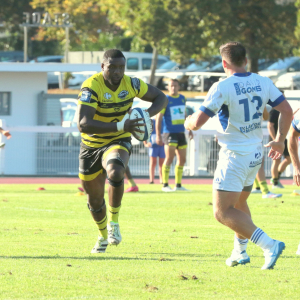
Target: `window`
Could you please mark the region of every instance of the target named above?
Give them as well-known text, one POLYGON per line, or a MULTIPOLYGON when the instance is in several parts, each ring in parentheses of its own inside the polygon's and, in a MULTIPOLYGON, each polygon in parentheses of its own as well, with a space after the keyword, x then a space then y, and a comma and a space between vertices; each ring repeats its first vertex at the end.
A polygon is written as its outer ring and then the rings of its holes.
POLYGON ((11 102, 10 104, 11 98, 11 93, 9 92, 0 92, 0 115, 10 115, 10 110, 11 102))
POLYGON ((300 59, 299 61, 295 63, 289 68, 289 72, 293 72, 300 71, 300 59))
POLYGON ((138 62, 138 58, 128 58, 127 61, 127 70, 137 70, 139 69, 138 62))
MULTIPOLYGON (((145 59, 147 58, 143 59, 142 60, 142 68, 143 70, 147 70, 151 69, 152 59, 150 58, 145 59)), ((158 68, 166 62, 166 60, 160 59, 158 59, 157 62, 157 68, 158 68)))

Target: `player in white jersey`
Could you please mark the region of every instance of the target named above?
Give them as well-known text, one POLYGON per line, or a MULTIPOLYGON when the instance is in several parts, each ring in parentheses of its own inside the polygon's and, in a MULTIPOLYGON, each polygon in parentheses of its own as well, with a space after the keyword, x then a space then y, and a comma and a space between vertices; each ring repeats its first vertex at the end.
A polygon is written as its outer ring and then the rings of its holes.
MULTIPOLYGON (((300 184, 300 163, 298 153, 298 142, 300 135, 300 110, 297 110, 294 115, 294 118, 292 122, 292 126, 291 126, 289 135, 288 140, 288 149, 292 162, 294 170, 293 171, 294 182, 299 186, 300 184)), ((300 242, 296 254, 300 255, 300 242)))
POLYGON ((215 219, 235 231, 234 249, 231 256, 225 263, 230 266, 248 263, 250 259, 246 252, 248 238, 264 250, 265 262, 262 269, 272 269, 286 245, 282 242, 272 239, 262 230, 253 224, 247 200, 250 194, 255 177, 261 165, 263 154, 262 144, 263 136, 261 125, 263 111, 267 103, 279 111, 281 115, 277 137, 265 147, 272 147, 268 155, 273 159, 277 159, 282 155, 284 148, 284 141, 292 120, 292 109, 282 94, 274 85, 270 79, 259 75, 247 72, 245 68, 247 63, 245 48, 239 42, 230 42, 220 47, 223 65, 227 78, 214 84, 209 91, 207 96, 199 111, 186 119, 185 126, 186 130, 198 130, 206 123, 209 118, 217 115, 218 130, 217 137, 221 148, 217 168, 214 175, 213 192, 213 206, 215 219))

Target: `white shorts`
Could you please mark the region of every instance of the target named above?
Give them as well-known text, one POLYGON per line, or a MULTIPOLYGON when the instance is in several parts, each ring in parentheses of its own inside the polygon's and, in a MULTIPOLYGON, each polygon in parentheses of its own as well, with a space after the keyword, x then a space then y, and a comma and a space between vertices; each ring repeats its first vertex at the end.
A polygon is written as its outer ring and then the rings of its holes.
POLYGON ((236 192, 240 192, 246 187, 253 185, 254 180, 261 165, 263 157, 263 151, 262 146, 258 146, 256 150, 250 154, 246 155, 240 155, 236 153, 229 150, 220 150, 219 158, 214 176, 213 189, 218 190, 231 191, 236 192))

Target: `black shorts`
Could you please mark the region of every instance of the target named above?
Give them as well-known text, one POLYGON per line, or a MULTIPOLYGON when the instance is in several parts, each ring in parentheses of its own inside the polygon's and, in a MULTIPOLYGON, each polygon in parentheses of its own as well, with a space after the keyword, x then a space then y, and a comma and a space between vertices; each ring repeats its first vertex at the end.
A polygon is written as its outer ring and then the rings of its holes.
POLYGON ((98 148, 93 148, 87 147, 83 144, 81 144, 79 158, 79 178, 85 181, 90 181, 96 178, 99 174, 106 173, 102 165, 103 155, 108 153, 109 150, 117 149, 121 149, 126 151, 131 154, 132 147, 131 142, 131 138, 124 138, 124 139, 112 141, 112 142, 102 147, 98 148))
MULTIPOLYGON (((289 157, 290 156, 287 145, 287 139, 285 139, 285 146, 283 154, 284 157, 289 157)), ((269 136, 269 141, 273 141, 274 140, 270 137, 272 136, 269 136)))
POLYGON ((163 133, 162 135, 162 139, 164 144, 169 146, 173 146, 177 148, 178 149, 186 149, 187 147, 187 143, 186 138, 184 133, 163 133))

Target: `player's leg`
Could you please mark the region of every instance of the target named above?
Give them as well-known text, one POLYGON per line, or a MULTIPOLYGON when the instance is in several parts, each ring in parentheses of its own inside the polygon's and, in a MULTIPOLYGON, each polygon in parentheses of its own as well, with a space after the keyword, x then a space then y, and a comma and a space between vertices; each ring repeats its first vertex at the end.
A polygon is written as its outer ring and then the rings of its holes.
POLYGON ((281 175, 291 163, 291 159, 288 151, 287 144, 286 146, 283 155, 284 155, 284 159, 281 162, 278 167, 278 180, 277 187, 280 188, 284 188, 284 186, 280 183, 280 179, 281 175))
POLYGON ((161 184, 163 183, 162 168, 165 158, 166 157, 165 154, 164 146, 159 146, 158 149, 159 149, 158 153, 159 161, 159 179, 161 184))
POLYGON ((257 193, 261 194, 262 193, 261 190, 260 185, 258 180, 258 176, 256 176, 253 186, 253 188, 251 192, 252 193, 257 193))
POLYGON ((94 220, 95 221, 99 231, 99 236, 96 243, 95 247, 92 249, 92 253, 104 253, 108 244, 107 239, 108 234, 107 232, 107 228, 106 207, 104 197, 104 188, 106 176, 105 170, 102 167, 102 162, 101 162, 103 151, 101 148, 89 149, 81 147, 79 157, 79 176, 82 185, 87 195, 87 201, 88 207, 94 220))
MULTIPOLYGON (((226 260, 226 264, 229 266, 235 266, 239 264, 245 264, 250 262, 250 259, 246 251, 248 242, 248 239, 245 237, 236 232, 235 231, 234 240, 234 248, 230 257, 226 260)), ((251 190, 253 186, 251 186, 244 188, 244 189, 241 193, 238 201, 235 205, 234 207, 239 210, 247 214, 247 215, 251 217, 251 215, 249 207, 247 203, 247 198, 248 198, 250 194, 249 190, 251 190)))
POLYGON ((129 185, 130 185, 129 188, 126 189, 125 192, 137 192, 139 191, 138 187, 135 182, 129 168, 129 166, 126 166, 125 172, 125 176, 128 181, 129 185))
POLYGON ((273 160, 271 168, 271 172, 272 180, 271 178, 272 187, 275 188, 278 182, 278 168, 280 164, 281 160, 281 158, 278 159, 274 160, 273 160))
POLYGON ((165 158, 163 158, 159 157, 159 178, 161 185, 163 182, 163 180, 162 177, 163 179, 162 174, 162 168, 165 158))
POLYGON ((155 171, 156 166, 157 162, 157 158, 152 156, 150 158, 149 167, 149 171, 150 183, 154 183, 155 171))
POLYGON ((238 238, 242 240, 249 239, 263 249, 265 257, 265 264, 261 269, 268 269, 273 267, 285 246, 283 242, 273 240, 263 231, 255 226, 252 221, 250 212, 244 202, 246 201, 251 191, 252 185, 261 163, 261 156, 256 155, 263 152, 261 148, 252 153, 246 156, 233 155, 224 151, 220 150, 220 157, 217 168, 215 173, 213 199, 214 215, 217 220, 221 223, 235 231, 238 238), (242 196, 242 189, 245 192, 242 196), (236 208, 237 205, 242 210, 236 208))
POLYGON ((119 222, 119 214, 121 206, 121 201, 123 196, 124 190, 124 182, 125 170, 129 160, 129 151, 125 147, 119 146, 113 146, 106 151, 103 155, 102 165, 105 170, 106 168, 108 183, 109 183, 108 192, 109 201, 108 208, 108 243, 113 245, 117 245, 121 242, 122 238, 120 233, 119 222))
POLYGON ((179 191, 188 191, 186 188, 182 187, 181 183, 182 181, 183 170, 186 160, 186 151, 187 153, 186 145, 182 146, 178 146, 178 149, 176 149, 177 162, 175 168, 175 186, 174 190, 179 191))
POLYGON ((268 236, 263 230, 255 226, 250 216, 246 213, 240 210, 235 208, 235 206, 238 201, 240 197, 241 193, 233 192, 217 191, 215 190, 213 195, 214 199, 214 215, 217 220, 224 225, 236 232, 238 236, 243 237, 250 240, 261 248, 264 252, 265 259, 265 263, 262 269, 268 269, 273 268, 277 260, 281 254, 285 247, 284 243, 273 239, 268 236))
POLYGON ((163 185, 162 191, 168 192, 172 192, 173 191, 169 185, 168 183, 169 181, 169 174, 171 165, 175 156, 176 145, 165 145, 164 147, 165 151, 165 155, 166 155, 162 168, 163 185))
POLYGON ((91 214, 98 228, 99 232, 99 236, 97 241, 94 247, 90 253, 104 253, 108 244, 107 239, 108 235, 107 228, 107 224, 106 207, 104 197, 104 190, 106 177, 106 173, 103 172, 94 179, 90 181, 81 180, 81 183, 87 195, 88 202, 87 203, 91 214))
POLYGON ((277 198, 282 197, 282 194, 278 194, 270 192, 267 184, 265 175, 264 166, 264 158, 263 158, 261 166, 257 174, 257 176, 262 194, 262 198, 277 198))

